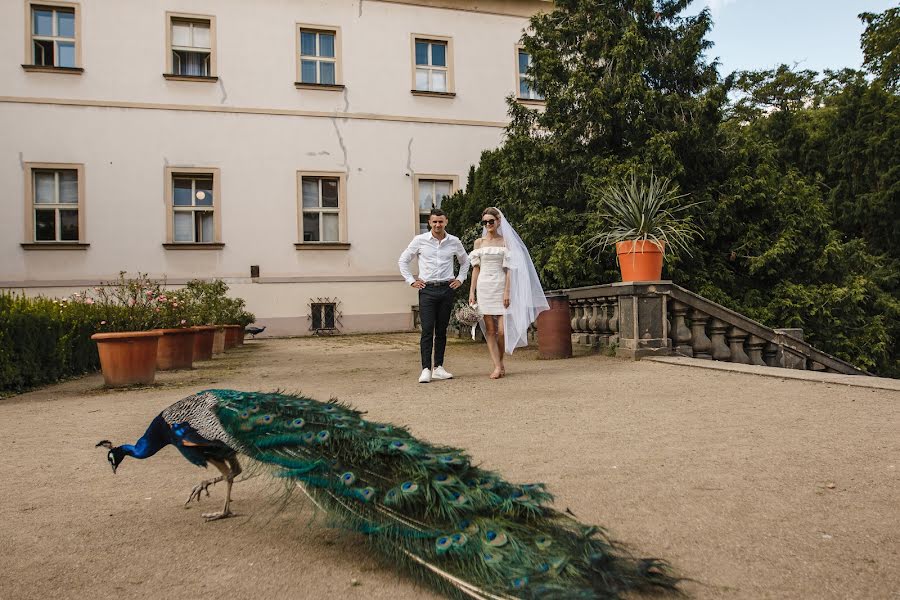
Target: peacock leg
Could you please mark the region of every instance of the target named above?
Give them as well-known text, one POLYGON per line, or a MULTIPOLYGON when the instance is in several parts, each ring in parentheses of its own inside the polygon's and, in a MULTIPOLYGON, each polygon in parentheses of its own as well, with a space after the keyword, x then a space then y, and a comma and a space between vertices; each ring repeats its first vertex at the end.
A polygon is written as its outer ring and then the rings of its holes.
POLYGON ((224 480, 226 483, 226 493, 225 502, 223 508, 220 512, 208 513, 203 513, 202 517, 209 521, 227 518, 234 515, 229 509, 231 498, 231 491, 233 484, 234 477, 241 472, 241 468, 235 457, 231 457, 225 461, 211 460, 207 460, 212 464, 218 468, 222 473, 221 477, 217 478, 218 481, 224 480))
POLYGON ((207 497, 210 495, 208 489, 211 486, 225 479, 224 475, 217 477, 201 481, 200 483, 193 488, 188 499, 186 500, 185 505, 186 506, 193 500, 200 501, 202 493, 205 492, 207 497))

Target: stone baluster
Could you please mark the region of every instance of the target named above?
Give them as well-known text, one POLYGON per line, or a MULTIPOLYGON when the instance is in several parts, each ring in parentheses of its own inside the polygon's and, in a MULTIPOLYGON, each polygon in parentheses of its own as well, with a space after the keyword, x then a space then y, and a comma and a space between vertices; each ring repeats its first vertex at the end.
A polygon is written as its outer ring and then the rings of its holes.
POLYGON ((747 332, 740 329, 732 325, 728 331, 727 339, 731 355, 730 359, 732 363, 747 364, 751 364, 751 360, 744 350, 744 342, 748 336, 747 332))
POLYGON ((778 361, 778 346, 772 342, 768 342, 763 348, 764 363, 768 366, 773 367, 777 367, 781 366, 778 361))
POLYGON ((676 353, 689 357, 693 357, 693 350, 691 345, 692 335, 691 331, 686 324, 686 317, 689 307, 685 304, 672 299, 671 304, 672 318, 674 322, 671 330, 672 334, 673 343, 676 353))
POLYGON ((747 353, 750 360, 750 364, 762 366, 767 366, 767 363, 762 359, 763 350, 767 343, 767 341, 754 335, 750 335, 747 341, 747 353))
POLYGON ((710 318, 708 315, 696 309, 690 310, 691 330, 691 342, 693 357, 703 359, 712 359, 711 353, 712 345, 710 338, 706 334, 706 325, 710 318))
POLYGON ((573 345, 577 343, 580 335, 578 331, 580 320, 581 310, 582 310, 578 300, 570 300, 571 314, 572 314, 571 323, 571 336, 573 345))
POLYGON ((731 356, 731 352, 725 342, 725 333, 728 328, 728 324, 721 320, 716 318, 712 318, 709 323, 710 331, 710 339, 712 347, 711 353, 713 360, 724 361, 728 361, 731 356))
POLYGON ((605 347, 609 345, 610 332, 609 327, 609 316, 610 302, 609 298, 601 298, 598 314, 597 328, 599 345, 601 347, 605 347))
POLYGON ((601 304, 601 299, 591 299, 589 302, 589 312, 587 322, 587 328, 589 332, 588 337, 588 344, 593 347, 597 347, 599 344, 599 315, 601 304))
POLYGON ((618 297, 613 297, 611 300, 611 306, 610 317, 608 323, 608 327, 610 332, 609 343, 610 345, 619 343, 619 308, 618 297))

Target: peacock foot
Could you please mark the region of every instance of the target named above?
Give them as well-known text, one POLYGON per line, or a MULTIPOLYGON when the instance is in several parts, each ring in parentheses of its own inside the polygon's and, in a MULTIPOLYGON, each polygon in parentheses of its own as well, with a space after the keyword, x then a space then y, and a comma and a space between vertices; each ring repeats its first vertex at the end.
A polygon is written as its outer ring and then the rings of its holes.
POLYGON ((229 510, 225 511, 221 511, 208 513, 203 513, 201 516, 208 522, 228 518, 236 515, 229 510))
POLYGON ((205 480, 194 487, 185 503, 186 506, 193 500, 200 501, 201 495, 205 492, 208 498, 210 495, 208 488, 222 479, 220 478, 214 478, 216 479, 205 480))

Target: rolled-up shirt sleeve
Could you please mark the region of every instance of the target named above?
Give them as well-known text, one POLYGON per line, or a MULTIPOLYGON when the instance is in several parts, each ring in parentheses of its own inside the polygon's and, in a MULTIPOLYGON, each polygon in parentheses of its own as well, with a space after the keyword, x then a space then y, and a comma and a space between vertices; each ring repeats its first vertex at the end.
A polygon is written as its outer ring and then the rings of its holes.
POLYGON ((466 280, 470 266, 470 260, 469 256, 461 242, 457 238, 456 245, 457 243, 456 255, 459 261, 460 265, 459 273, 456 279, 462 283, 466 280))
POLYGON ((398 262, 399 269, 401 274, 409 285, 413 284, 416 280, 412 274, 410 268, 410 263, 414 257, 418 254, 418 238, 414 238, 409 245, 400 256, 398 262))

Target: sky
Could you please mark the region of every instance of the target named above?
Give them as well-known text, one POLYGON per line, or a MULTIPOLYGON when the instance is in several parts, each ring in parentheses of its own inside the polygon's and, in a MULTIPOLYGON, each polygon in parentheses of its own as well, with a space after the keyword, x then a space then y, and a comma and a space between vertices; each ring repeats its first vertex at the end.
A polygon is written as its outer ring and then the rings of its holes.
POLYGON ((863 12, 879 13, 898 4, 896 0, 696 0, 687 11, 694 14, 706 6, 710 7, 714 23, 709 39, 715 44, 708 54, 709 60, 718 57, 720 63, 719 72, 724 75, 736 70, 752 70, 769 69, 783 63, 817 71, 828 68, 836 70, 846 67, 860 68, 863 61, 859 41, 864 27, 856 15, 863 12))

